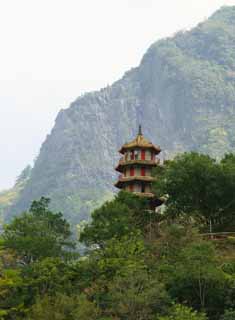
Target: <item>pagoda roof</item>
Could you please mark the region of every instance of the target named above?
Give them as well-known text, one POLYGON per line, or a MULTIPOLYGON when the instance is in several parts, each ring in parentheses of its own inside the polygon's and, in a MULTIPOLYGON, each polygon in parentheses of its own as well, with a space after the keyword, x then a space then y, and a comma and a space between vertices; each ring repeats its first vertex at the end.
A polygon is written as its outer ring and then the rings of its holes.
POLYGON ((152 142, 151 142, 144 137, 141 131, 141 127, 139 131, 139 132, 136 138, 130 142, 123 145, 119 151, 120 153, 124 154, 126 150, 136 148, 141 148, 150 149, 154 150, 156 154, 159 154, 161 151, 160 147, 156 145, 152 144, 152 142))

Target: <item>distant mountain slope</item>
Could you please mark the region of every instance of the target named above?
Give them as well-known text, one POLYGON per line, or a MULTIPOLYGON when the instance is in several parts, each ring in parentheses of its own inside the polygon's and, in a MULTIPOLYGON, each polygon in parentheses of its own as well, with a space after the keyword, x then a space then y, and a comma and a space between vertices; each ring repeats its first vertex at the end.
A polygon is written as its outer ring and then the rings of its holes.
POLYGON ((62 210, 69 219, 75 223, 87 217, 92 208, 111 196, 116 175, 113 168, 119 157, 117 151, 122 144, 135 136, 138 124, 142 123, 144 134, 163 148, 165 157, 186 150, 196 150, 218 156, 235 149, 235 7, 224 7, 207 20, 188 32, 181 32, 172 38, 161 40, 152 45, 143 58, 140 66, 127 72, 122 79, 110 86, 97 92, 88 93, 74 101, 69 108, 60 112, 53 130, 44 143, 26 186, 18 200, 7 212, 8 218, 20 212, 29 206, 30 201, 43 195, 51 197, 53 208, 62 210))
POLYGON ((1 224, 3 223, 4 219, 4 213, 6 212, 7 208, 11 206, 20 197, 21 193, 24 189, 30 177, 31 171, 31 167, 27 166, 22 172, 19 177, 18 177, 14 186, 12 189, 7 190, 0 192, 0 231, 1 229, 1 224))

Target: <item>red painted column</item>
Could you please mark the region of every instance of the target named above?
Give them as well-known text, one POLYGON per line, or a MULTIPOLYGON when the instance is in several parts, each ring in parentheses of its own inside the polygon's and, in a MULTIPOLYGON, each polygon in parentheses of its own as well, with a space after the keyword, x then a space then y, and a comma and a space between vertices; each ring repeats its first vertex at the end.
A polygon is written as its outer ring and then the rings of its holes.
POLYGON ((145 160, 145 150, 141 150, 141 160, 145 160))
POLYGON ((135 171, 134 167, 131 167, 130 170, 130 176, 134 176, 135 175, 135 171))
POLYGON ((145 176, 146 174, 146 172, 145 167, 141 167, 141 176, 145 176))

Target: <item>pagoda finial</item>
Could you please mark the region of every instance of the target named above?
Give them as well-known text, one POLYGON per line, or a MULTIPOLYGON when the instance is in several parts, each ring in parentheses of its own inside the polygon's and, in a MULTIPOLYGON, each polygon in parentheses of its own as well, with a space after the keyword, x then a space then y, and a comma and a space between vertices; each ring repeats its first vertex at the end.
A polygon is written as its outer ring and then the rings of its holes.
POLYGON ((142 135, 142 127, 143 126, 139 125, 139 130, 138 135, 142 135))

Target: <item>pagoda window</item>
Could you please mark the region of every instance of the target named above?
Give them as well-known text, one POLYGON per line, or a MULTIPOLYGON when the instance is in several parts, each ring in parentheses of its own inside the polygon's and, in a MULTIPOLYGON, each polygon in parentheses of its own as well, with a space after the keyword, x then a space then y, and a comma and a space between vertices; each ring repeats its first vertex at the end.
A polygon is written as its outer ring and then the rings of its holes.
POLYGON ((132 150, 131 153, 131 160, 134 160, 134 150, 132 150))
POLYGON ((141 186, 141 192, 144 193, 145 193, 145 185, 143 183, 141 186))
POLYGON ((134 153, 135 157, 135 160, 138 160, 139 158, 139 151, 137 149, 134 153))
POLYGON ((151 160, 154 161, 155 160, 155 156, 154 152, 151 152, 151 160))
POLYGON ((130 169, 130 176, 134 176, 135 174, 135 169, 136 168, 132 167, 130 169))
POLYGON ((132 184, 129 186, 129 189, 132 193, 134 190, 134 186, 132 184))
POLYGON ((141 160, 145 160, 145 150, 141 150, 141 160))
POLYGON ((145 167, 141 167, 141 176, 145 176, 146 175, 146 171, 145 167))

